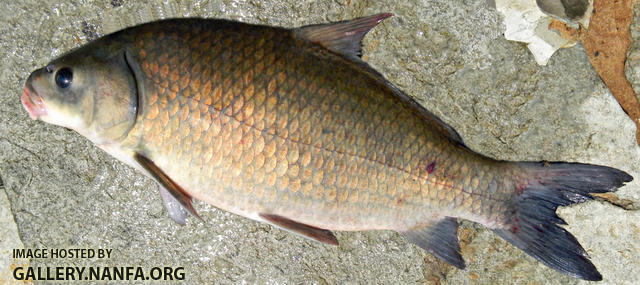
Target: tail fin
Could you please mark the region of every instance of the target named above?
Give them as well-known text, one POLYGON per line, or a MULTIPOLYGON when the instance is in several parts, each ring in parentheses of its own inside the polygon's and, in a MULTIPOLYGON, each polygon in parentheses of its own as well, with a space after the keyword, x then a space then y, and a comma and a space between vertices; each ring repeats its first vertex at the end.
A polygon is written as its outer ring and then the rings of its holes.
POLYGON ((556 208, 586 201, 593 198, 589 193, 612 192, 634 178, 622 171, 609 167, 585 164, 559 162, 553 163, 541 162, 537 163, 523 162, 518 164, 527 172, 526 187, 514 198, 516 203, 513 213, 512 221, 507 228, 493 229, 497 234, 514 245, 553 269, 586 280, 601 281, 602 277, 593 264, 589 261, 588 256, 575 237, 557 225, 567 223, 555 214, 556 208))

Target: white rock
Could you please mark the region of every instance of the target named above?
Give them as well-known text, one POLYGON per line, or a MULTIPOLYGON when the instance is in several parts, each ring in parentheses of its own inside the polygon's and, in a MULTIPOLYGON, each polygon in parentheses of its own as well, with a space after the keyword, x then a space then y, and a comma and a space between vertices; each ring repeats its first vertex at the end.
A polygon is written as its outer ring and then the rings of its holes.
MULTIPOLYGON (((551 22, 552 18, 541 11, 536 4, 535 0, 495 0, 495 8, 504 16, 504 23, 506 27, 504 35, 509 40, 527 43, 529 49, 532 53, 536 61, 539 65, 546 65, 549 59, 558 49, 568 47, 575 45, 576 41, 562 38, 559 33, 549 30, 548 27, 551 22)), ((583 27, 587 27, 591 12, 589 8, 586 15, 579 22, 583 27)))

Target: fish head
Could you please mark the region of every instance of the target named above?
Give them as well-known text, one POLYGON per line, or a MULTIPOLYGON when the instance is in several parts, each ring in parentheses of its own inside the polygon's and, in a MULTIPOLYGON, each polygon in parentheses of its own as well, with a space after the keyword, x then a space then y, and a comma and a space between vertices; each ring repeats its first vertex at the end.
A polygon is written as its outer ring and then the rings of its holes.
POLYGON ((107 143, 123 138, 134 124, 138 108, 138 92, 136 78, 132 69, 127 60, 127 54, 121 46, 103 45, 104 41, 97 41, 57 58, 45 66, 32 72, 26 81, 21 98, 23 106, 32 119, 38 119, 48 123, 72 129, 83 135, 96 143, 107 143))

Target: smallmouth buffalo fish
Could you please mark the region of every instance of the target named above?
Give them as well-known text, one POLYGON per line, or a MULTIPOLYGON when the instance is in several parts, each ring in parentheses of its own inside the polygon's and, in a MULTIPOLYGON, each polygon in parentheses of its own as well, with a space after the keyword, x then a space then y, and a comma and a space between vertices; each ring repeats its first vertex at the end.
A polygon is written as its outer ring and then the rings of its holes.
POLYGON ((406 95, 360 59, 361 40, 368 31, 391 14, 380 14, 347 21, 289 29, 214 19, 169 19, 135 26, 104 36, 56 59, 28 76, 21 100, 31 118, 73 129, 112 155, 158 181, 171 218, 184 224, 187 211, 198 217, 191 200, 199 199, 226 211, 271 224, 323 243, 339 244, 332 231, 393 230, 434 255, 459 268, 465 267, 457 237, 458 218, 483 224, 509 242, 555 270, 585 280, 601 280, 601 276, 578 241, 559 225, 566 223, 555 214, 556 208, 593 199, 589 193, 613 192, 633 178, 625 172, 610 167, 566 162, 520 162, 500 161, 475 153, 465 146, 456 131, 406 95))

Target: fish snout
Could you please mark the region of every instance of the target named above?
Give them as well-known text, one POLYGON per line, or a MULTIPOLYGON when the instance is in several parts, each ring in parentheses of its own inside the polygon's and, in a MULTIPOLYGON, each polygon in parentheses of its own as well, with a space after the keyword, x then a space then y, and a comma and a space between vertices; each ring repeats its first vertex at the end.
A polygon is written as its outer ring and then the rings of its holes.
POLYGON ((23 106, 28 113, 30 118, 34 120, 38 119, 41 116, 47 114, 45 103, 35 90, 29 86, 28 82, 23 89, 23 93, 21 97, 21 102, 23 106))

